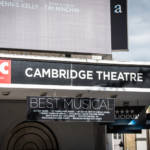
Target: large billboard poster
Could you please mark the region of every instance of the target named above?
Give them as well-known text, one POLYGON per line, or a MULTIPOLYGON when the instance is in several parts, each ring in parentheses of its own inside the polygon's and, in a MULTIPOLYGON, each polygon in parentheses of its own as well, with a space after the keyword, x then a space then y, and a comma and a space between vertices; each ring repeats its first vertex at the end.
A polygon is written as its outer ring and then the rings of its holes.
POLYGON ((111 39, 110 0, 0 0, 0 21, 1 19, 0 28, 0 48, 4 48, 23 49, 35 50, 46 51, 71 52, 84 53, 88 53, 111 54, 111 39))

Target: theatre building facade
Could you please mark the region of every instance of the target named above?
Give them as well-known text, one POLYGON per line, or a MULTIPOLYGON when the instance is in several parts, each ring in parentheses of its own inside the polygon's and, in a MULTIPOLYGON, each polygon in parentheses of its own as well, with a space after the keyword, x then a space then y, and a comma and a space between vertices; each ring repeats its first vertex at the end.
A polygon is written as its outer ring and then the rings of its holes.
MULTIPOLYGON (((150 88, 150 63, 134 62, 124 62, 112 61, 112 50, 128 50, 127 15, 127 0, 88 0, 84 1, 78 0, 54 0, 27 0, 29 1, 21 0, 0 0, 0 103, 0 149, 3 150, 96 150, 108 150, 109 137, 105 135, 108 133, 140 133, 142 129, 149 129, 150 125, 150 115, 145 112, 149 106, 150 88)), ((122 141, 121 146, 125 145, 122 141)))
POLYGON ((0 53, 0 74, 1 72, 0 85, 1 92, 0 101, 0 116, 1 120, 0 137, 0 145, 4 150, 35 149, 53 149, 57 150, 74 149, 85 149, 89 150, 94 149, 107 149, 108 139, 106 135, 108 133, 139 133, 143 129, 149 129, 148 114, 145 113, 149 105, 150 88, 150 82, 149 77, 150 67, 150 63, 140 63, 118 62, 106 60, 97 60, 86 58, 79 59, 79 58, 52 57, 9 54, 0 53))

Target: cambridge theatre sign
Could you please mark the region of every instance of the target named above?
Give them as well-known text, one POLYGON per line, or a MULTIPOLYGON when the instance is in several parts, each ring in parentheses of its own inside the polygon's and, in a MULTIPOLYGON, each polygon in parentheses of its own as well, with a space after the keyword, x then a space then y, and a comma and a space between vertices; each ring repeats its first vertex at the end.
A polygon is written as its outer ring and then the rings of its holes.
POLYGON ((37 61, 23 60, 10 60, 0 60, 0 84, 23 85, 41 85, 58 88, 65 87, 69 87, 68 89, 76 87, 79 91, 80 88, 89 89, 106 88, 106 87, 113 88, 125 88, 129 89, 136 88, 150 88, 150 65, 124 64, 111 63, 113 64, 107 63, 87 63, 79 62, 57 61, 59 60, 53 61, 46 61, 44 62, 36 60, 37 61))

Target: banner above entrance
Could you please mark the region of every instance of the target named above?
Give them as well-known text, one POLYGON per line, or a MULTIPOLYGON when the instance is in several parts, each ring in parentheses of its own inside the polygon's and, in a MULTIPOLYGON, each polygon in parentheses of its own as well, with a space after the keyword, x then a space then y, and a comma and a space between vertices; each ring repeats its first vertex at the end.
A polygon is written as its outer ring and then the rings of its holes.
POLYGON ((114 99, 105 99, 85 98, 77 98, 49 97, 27 97, 28 115, 28 119, 31 120, 54 120, 73 121, 79 121, 98 122, 113 122, 114 120, 114 107, 115 109, 114 99))
POLYGON ((42 85, 49 85, 53 86, 54 85, 61 86, 78 87, 79 90, 81 86, 84 87, 89 87, 93 88, 98 87, 123 88, 150 88, 150 82, 149 78, 150 74, 150 66, 134 65, 106 64, 98 63, 92 64, 94 63, 82 63, 66 62, 52 61, 44 62, 40 61, 20 60, 0 60, 0 83, 12 84, 16 84, 42 85))

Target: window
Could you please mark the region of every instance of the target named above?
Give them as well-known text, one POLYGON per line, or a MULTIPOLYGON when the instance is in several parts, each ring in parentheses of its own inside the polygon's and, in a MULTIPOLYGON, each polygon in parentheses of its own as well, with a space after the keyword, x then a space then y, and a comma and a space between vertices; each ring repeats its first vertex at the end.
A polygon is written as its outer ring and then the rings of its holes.
POLYGON ((121 134, 118 134, 118 139, 121 139, 121 134))
POLYGON ((114 139, 117 139, 117 134, 114 134, 114 139))

